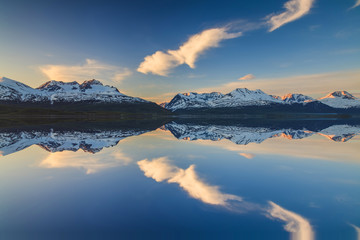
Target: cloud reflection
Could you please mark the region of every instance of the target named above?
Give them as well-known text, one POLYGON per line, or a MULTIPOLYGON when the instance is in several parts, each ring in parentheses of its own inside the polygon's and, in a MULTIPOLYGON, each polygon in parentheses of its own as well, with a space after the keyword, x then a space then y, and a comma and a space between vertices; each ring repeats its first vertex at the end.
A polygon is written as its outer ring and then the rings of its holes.
POLYGON ((144 173, 148 177, 153 179, 158 182, 166 181, 169 183, 176 183, 188 193, 192 197, 196 199, 200 200, 205 203, 215 205, 228 206, 230 200, 238 201, 242 201, 242 198, 238 196, 229 194, 225 194, 220 191, 218 186, 211 186, 201 179, 200 179, 195 170, 195 165, 191 165, 186 169, 182 169, 178 167, 171 164, 167 157, 162 157, 151 160, 145 159, 138 162, 139 167, 144 173))
POLYGON ((355 230, 357 234, 357 240, 360 240, 360 228, 355 225, 351 224, 350 224, 355 230))
POLYGON ((254 154, 248 153, 238 153, 239 155, 244 157, 248 159, 252 159, 256 156, 254 154))
MULTIPOLYGON (((314 233, 311 225, 309 221, 298 214, 283 208, 270 200, 268 207, 261 207, 260 205, 244 201, 240 196, 229 194, 225 194, 220 191, 218 186, 214 186, 210 185, 203 180, 199 178, 195 170, 195 165, 190 165, 187 169, 183 169, 171 164, 167 157, 162 157, 151 160, 145 159, 138 162, 137 164, 144 173, 146 177, 152 178, 158 182, 166 181, 169 183, 176 183, 187 192, 190 196, 207 204, 217 205, 225 207, 230 210, 239 213, 244 209, 249 210, 256 210, 265 213, 265 215, 271 218, 275 218, 286 222, 284 229, 289 232, 290 232, 292 240, 314 240, 314 233)), ((359 229, 354 226, 357 230, 359 229)))
POLYGON ((290 232, 292 240, 312 240, 314 239, 314 235, 312 227, 307 219, 295 213, 285 209, 278 205, 273 202, 269 201, 270 207, 268 211, 271 217, 279 219, 287 223, 284 227, 286 231, 290 232))
POLYGON ((86 153, 80 151, 76 152, 65 151, 63 152, 52 153, 46 158, 40 162, 39 166, 43 168, 74 168, 81 169, 85 170, 86 174, 91 174, 107 169, 120 166, 128 165, 132 160, 131 158, 127 156, 123 153, 118 151, 108 155, 104 154, 99 154, 89 155, 86 153))

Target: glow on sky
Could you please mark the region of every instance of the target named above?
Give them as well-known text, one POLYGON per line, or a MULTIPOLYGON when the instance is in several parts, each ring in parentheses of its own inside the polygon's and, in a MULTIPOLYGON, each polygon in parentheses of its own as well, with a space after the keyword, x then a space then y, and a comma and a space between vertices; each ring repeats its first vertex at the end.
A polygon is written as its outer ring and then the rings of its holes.
POLYGON ((345 90, 359 97, 360 91, 360 61, 359 0, 350 0, 333 2, 308 0, 244 1, 211 1, 205 8, 201 2, 190 3, 186 2, 177 3, 139 0, 135 3, 121 3, 111 2, 105 6, 95 1, 84 6, 80 3, 56 2, 46 4, 24 1, 3 3, 0 12, 0 29, 2 36, 0 66, 0 76, 5 76, 35 87, 49 80, 82 82, 87 79, 95 78, 118 88, 122 92, 157 102, 168 101, 178 92, 200 91, 219 91, 225 93, 239 87, 258 88, 270 94, 284 95, 288 93, 301 93, 316 97, 320 97, 331 91, 345 90))

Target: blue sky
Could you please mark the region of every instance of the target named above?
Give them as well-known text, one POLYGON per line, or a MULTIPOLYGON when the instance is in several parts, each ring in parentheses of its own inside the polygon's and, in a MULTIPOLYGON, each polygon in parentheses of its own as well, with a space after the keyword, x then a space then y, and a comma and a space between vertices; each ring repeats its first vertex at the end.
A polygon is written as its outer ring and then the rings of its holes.
POLYGON ((200 91, 216 91, 227 92, 237 87, 259 88, 270 94, 284 95, 289 92, 300 92, 316 97, 324 95, 330 91, 339 90, 346 90, 356 95, 360 94, 360 6, 355 7, 357 0, 315 0, 201 1, 173 1, 169 0, 153 1, 40 1, 0 0, 0 75, 14 79, 35 87, 50 79, 65 81, 80 81, 93 78, 101 79, 104 83, 118 87, 124 93, 159 102, 170 99, 176 92, 200 91))

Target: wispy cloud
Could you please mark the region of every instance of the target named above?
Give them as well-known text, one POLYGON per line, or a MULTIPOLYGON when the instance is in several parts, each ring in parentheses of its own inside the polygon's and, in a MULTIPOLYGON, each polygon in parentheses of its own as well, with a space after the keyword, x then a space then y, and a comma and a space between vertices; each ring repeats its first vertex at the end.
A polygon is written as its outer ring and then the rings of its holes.
POLYGON ((309 26, 309 30, 312 31, 314 31, 320 28, 322 26, 319 24, 315 25, 313 25, 309 26))
POLYGON ((351 7, 351 9, 356 7, 360 6, 360 0, 356 0, 355 4, 351 7))
POLYGON ((271 32, 275 30, 283 25, 296 20, 302 17, 307 14, 310 10, 314 2, 314 0, 290 0, 284 4, 285 11, 279 14, 272 14, 267 17, 267 23, 270 27, 269 31, 271 32))
POLYGON ((122 81, 125 77, 129 76, 133 73, 129 69, 113 65, 108 64, 92 59, 86 59, 85 63, 76 65, 45 65, 39 67, 42 73, 46 75, 49 79, 53 80, 68 81, 80 81, 94 78, 106 81, 114 82, 118 82, 122 81))
POLYGON ((255 79, 255 76, 252 74, 248 74, 244 76, 239 78, 238 80, 250 80, 255 79))
POLYGON ((295 213, 285 209, 278 205, 273 202, 269 201, 270 208, 268 211, 271 217, 273 217, 281 220, 287 223, 284 227, 286 231, 290 232, 292 240, 313 240, 314 238, 314 233, 312 227, 307 219, 295 213))
POLYGON ((207 50, 211 48, 218 47, 220 42, 227 39, 237 38, 243 34, 240 32, 230 32, 230 29, 227 27, 222 27, 220 28, 214 28, 205 30, 200 33, 196 34, 192 36, 183 44, 176 50, 158 51, 151 55, 145 57, 143 62, 140 65, 137 70, 142 73, 146 74, 150 73, 162 76, 167 76, 171 69, 183 64, 187 64, 191 68, 195 68, 195 63, 201 54, 202 54, 207 50))
POLYGON ((202 78, 203 78, 207 75, 203 74, 189 74, 187 77, 191 79, 202 78))
POLYGON ((360 52, 360 48, 351 48, 349 49, 344 49, 331 52, 330 53, 330 54, 335 55, 342 55, 351 54, 355 54, 360 52))
POLYGON ((145 159, 138 162, 139 167, 144 173, 148 177, 153 179, 158 182, 166 181, 169 183, 176 183, 187 192, 190 196, 203 202, 209 204, 227 206, 230 200, 242 201, 241 197, 235 195, 227 194, 222 193, 219 189, 219 187, 210 185, 198 177, 197 173, 195 171, 195 165, 191 165, 188 169, 183 169, 176 166, 172 165, 167 157, 162 157, 151 160, 145 159))

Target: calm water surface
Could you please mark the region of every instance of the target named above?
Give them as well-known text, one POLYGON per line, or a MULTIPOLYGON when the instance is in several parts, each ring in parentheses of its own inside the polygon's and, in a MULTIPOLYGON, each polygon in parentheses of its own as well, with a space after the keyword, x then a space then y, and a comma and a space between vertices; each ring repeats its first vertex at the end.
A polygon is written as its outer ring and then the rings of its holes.
POLYGON ((146 126, 142 123, 136 126, 98 125, 45 126, 0 129, 0 239, 135 239, 296 239, 300 240, 323 239, 360 239, 360 124, 341 122, 307 121, 294 124, 282 123, 212 123, 179 121, 165 124, 146 126))

